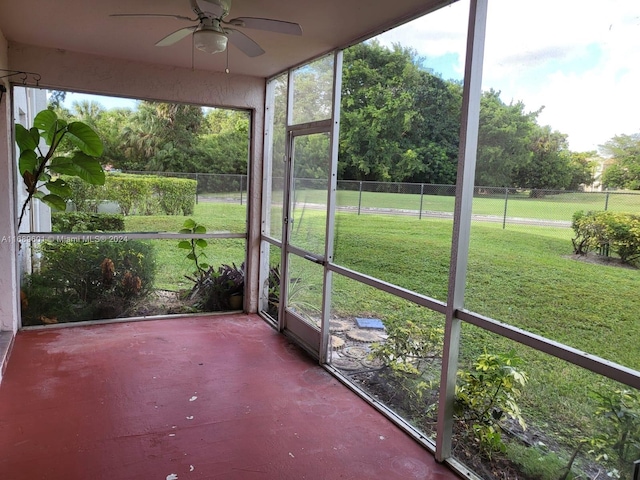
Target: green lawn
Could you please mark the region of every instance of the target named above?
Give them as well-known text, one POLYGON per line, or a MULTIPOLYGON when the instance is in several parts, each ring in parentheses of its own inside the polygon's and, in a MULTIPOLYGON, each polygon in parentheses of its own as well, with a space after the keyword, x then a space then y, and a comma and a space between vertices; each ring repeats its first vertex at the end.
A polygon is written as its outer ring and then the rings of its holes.
MULTIPOLYGON (((605 210, 605 204, 608 210, 640 213, 640 194, 632 193, 611 193, 607 201, 607 193, 576 193, 572 192, 531 199, 527 194, 510 194, 506 200, 507 217, 571 221, 573 213, 580 210, 605 210)), ((417 216, 421 203, 421 194, 396 193, 362 192, 361 197, 358 191, 337 190, 337 206, 344 207, 371 209, 395 209, 415 211, 417 216)), ((489 215, 501 217, 505 214, 505 195, 477 195, 473 202, 473 213, 477 215, 489 215)), ((451 196, 433 195, 424 194, 422 198, 422 211, 439 212, 453 212, 455 199, 451 196)), ((297 192, 307 203, 326 204, 326 192, 321 190, 305 190, 304 194, 297 192)), ((274 199, 279 199, 278 194, 274 192, 274 199)))

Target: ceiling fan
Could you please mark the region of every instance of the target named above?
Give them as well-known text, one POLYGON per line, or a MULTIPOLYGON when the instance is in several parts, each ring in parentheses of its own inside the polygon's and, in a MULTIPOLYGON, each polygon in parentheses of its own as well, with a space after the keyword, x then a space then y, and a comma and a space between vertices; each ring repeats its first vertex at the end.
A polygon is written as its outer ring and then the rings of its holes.
POLYGON ((249 57, 256 57, 266 52, 253 40, 235 27, 245 28, 268 31, 292 35, 302 35, 302 30, 299 24, 290 22, 272 19, 251 17, 241 17, 225 20, 229 14, 231 6, 231 0, 189 0, 192 10, 197 18, 192 18, 181 15, 163 14, 112 14, 111 17, 169 17, 181 20, 193 22, 197 21, 197 24, 174 31, 157 42, 155 46, 170 46, 192 34, 193 46, 198 49, 207 53, 213 54, 225 51, 229 42, 239 49, 249 57))

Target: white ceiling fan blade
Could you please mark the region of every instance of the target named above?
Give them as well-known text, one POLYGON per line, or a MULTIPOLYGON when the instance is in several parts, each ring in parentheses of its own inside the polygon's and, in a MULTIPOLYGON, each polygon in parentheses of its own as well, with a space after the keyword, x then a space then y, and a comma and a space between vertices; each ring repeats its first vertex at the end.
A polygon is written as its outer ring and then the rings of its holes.
POLYGON ((159 41, 155 45, 160 47, 165 46, 169 46, 174 44, 191 34, 196 30, 197 26, 192 26, 190 27, 186 27, 178 30, 170 34, 159 41))
POLYGON ((296 23, 272 19, 252 17, 239 17, 226 22, 235 26, 239 26, 247 28, 274 32, 279 33, 293 35, 302 35, 302 29, 300 25, 296 23))
POLYGON ((254 41, 243 33, 237 30, 233 29, 229 29, 225 28, 225 32, 227 33, 229 41, 249 57, 256 57, 261 55, 266 52, 254 41))
POLYGON ((193 19, 185 16, 180 15, 164 14, 111 14, 108 16, 115 17, 165 17, 174 18, 180 20, 195 21, 199 20, 197 18, 193 19))

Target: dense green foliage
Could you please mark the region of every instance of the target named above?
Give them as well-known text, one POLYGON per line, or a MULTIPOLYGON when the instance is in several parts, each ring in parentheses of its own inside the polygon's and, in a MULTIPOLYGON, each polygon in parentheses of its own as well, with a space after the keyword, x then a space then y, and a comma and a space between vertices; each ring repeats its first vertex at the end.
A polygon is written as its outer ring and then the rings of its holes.
MULTIPOLYGON (((398 45, 387 49, 374 41, 356 45, 346 50, 344 57, 339 174, 341 179, 442 184, 454 184, 456 179, 462 96, 462 87, 457 81, 447 81, 424 69, 416 52, 398 45)), ((498 91, 490 89, 483 93, 481 100, 479 141, 475 185, 534 188, 539 189, 570 189, 591 181, 591 158, 595 157, 595 152, 574 153, 569 151, 565 135, 537 123, 540 110, 528 112, 522 102, 503 103, 498 91)))
POLYGON ((113 173, 107 175, 103 186, 88 185, 71 179, 67 181, 71 188, 72 193, 70 198, 78 211, 95 212, 99 204, 103 201, 112 201, 117 203, 124 215, 136 214, 145 215, 165 214, 170 215, 189 215, 194 211, 197 184, 195 180, 151 175, 140 175, 113 173))
POLYGON ((601 147, 605 154, 613 158, 613 163, 604 172, 602 178, 603 185, 607 187, 615 187, 634 190, 640 190, 640 132, 632 135, 619 135, 615 136, 601 147))
POLYGON ((246 174, 249 148, 249 116, 246 112, 221 109, 204 109, 198 106, 146 101, 139 101, 135 110, 119 108, 107 110, 97 102, 84 101, 74 103, 71 111, 56 106, 58 114, 67 120, 78 119, 95 129, 104 143, 104 151, 100 159, 103 164, 118 169, 136 171, 159 171, 246 174))
POLYGON ((54 212, 51 217, 52 225, 52 232, 61 233, 88 232, 114 232, 125 231, 124 215, 116 214, 96 213, 84 212, 54 212))
POLYGON ((126 316, 128 308, 138 299, 152 291, 155 273, 155 259, 152 247, 144 242, 134 241, 99 241, 89 242, 43 242, 39 247, 42 266, 39 272, 31 274, 23 285, 23 291, 26 295, 27 305, 23 304, 22 321, 24 325, 30 325, 63 321, 73 321, 111 318, 126 316))
POLYGON ((574 252, 578 254, 585 254, 596 249, 605 254, 616 253, 624 263, 634 263, 640 260, 640 216, 628 213, 607 211, 593 212, 587 212, 579 211, 574 214, 572 226, 576 236, 572 241, 574 246, 574 252))
POLYGON ((613 451, 617 461, 617 465, 622 479, 630 479, 629 466, 640 457, 640 393, 635 390, 625 388, 593 392, 598 404, 595 414, 604 420, 604 428, 589 443, 594 447, 592 451, 597 457, 608 457, 608 452, 613 451))
POLYGON ((388 181, 400 182, 405 181, 451 184, 455 183, 461 95, 461 89, 458 85, 450 84, 420 68, 415 53, 408 49, 397 46, 390 50, 375 42, 359 44, 346 50, 344 62, 341 122, 340 163, 341 179, 388 181))
POLYGON ((485 351, 474 361, 472 369, 458 371, 459 382, 456 387, 455 404, 455 410, 456 416, 468 433, 477 439, 483 452, 490 458, 494 451, 505 452, 506 446, 501 435, 501 423, 508 417, 517 421, 524 430, 526 426, 519 407, 518 400, 527 381, 527 376, 525 372, 518 368, 523 361, 516 356, 514 351, 504 354, 496 354, 485 351))

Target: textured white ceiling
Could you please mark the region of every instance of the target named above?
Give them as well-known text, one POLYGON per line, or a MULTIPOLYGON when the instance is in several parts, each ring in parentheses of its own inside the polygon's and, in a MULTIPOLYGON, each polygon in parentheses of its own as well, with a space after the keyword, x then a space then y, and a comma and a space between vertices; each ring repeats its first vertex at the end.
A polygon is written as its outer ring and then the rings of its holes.
MULTIPOLYGON (((181 15, 194 18, 188 0, 104 0, 98 1, 76 0, 1 0, 0 5, 0 31, 9 42, 59 49, 161 65, 190 68, 192 59, 191 36, 169 47, 155 47, 155 43, 168 34, 192 23, 171 18, 120 18, 108 16, 115 13, 152 13, 181 15)), ((452 0, 282 0, 272 1, 250 0, 233 0, 229 18, 248 16, 279 19, 299 23, 304 31, 301 37, 244 29, 246 33, 263 47, 266 54, 250 59, 232 45, 229 50, 229 67, 233 73, 261 77, 267 77, 333 49, 351 44, 452 2, 452 0)), ((196 50, 194 61, 195 69, 209 71, 225 71, 226 54, 209 55, 196 50)))

